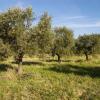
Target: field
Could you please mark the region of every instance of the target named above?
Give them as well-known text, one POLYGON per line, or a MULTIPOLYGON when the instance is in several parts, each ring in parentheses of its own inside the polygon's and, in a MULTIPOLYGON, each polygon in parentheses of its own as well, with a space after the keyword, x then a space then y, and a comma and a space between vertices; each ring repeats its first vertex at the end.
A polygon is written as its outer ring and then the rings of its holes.
POLYGON ((23 68, 23 73, 22 75, 18 75, 15 70, 17 66, 18 65, 14 63, 12 59, 2 62, 0 62, 0 100, 100 100, 100 57, 94 57, 89 61, 88 62, 84 61, 84 57, 70 57, 66 58, 66 60, 60 63, 50 60, 46 61, 42 61, 38 59, 32 58, 34 59, 30 58, 26 57, 25 59, 24 57, 23 68))

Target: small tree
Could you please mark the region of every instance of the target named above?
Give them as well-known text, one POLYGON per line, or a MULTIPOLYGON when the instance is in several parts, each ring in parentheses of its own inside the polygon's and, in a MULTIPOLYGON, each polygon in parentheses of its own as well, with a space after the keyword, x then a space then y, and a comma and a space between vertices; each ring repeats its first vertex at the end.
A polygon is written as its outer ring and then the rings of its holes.
POLYGON ((83 35, 85 36, 80 36, 76 42, 76 45, 75 45, 77 53, 79 53, 77 54, 83 53, 86 57, 87 62, 89 60, 88 55, 92 54, 93 52, 94 46, 95 48, 96 43, 95 39, 91 37, 93 35, 83 35))
POLYGON ((68 50, 70 51, 73 45, 74 41, 73 37, 73 33, 72 30, 69 29, 65 27, 59 27, 55 28, 54 32, 55 30, 55 35, 53 43, 52 54, 53 56, 57 55, 58 59, 58 63, 59 62, 61 61, 61 57, 65 55, 66 55, 66 54, 68 50))

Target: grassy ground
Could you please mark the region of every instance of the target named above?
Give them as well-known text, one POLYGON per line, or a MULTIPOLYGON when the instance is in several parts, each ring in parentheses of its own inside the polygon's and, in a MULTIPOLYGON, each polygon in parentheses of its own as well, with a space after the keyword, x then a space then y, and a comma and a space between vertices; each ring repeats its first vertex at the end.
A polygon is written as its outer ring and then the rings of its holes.
POLYGON ((49 60, 48 62, 40 61, 36 59, 25 58, 23 64, 23 74, 18 76, 15 70, 17 66, 12 60, 13 59, 9 59, 9 60, 4 62, 0 62, 0 100, 100 100, 100 57, 96 57, 90 61, 89 62, 83 61, 84 57, 70 57, 72 58, 68 58, 60 64, 56 62, 49 60))

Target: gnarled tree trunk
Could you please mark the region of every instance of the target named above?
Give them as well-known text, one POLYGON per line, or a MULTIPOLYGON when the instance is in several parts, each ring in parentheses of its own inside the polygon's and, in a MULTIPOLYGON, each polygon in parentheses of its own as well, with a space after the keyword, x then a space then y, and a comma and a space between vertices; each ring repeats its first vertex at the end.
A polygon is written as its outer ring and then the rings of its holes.
POLYGON ((89 54, 85 53, 86 59, 87 62, 89 60, 88 55, 89 54))
POLYGON ((22 72, 22 63, 21 61, 18 65, 18 74, 22 74, 23 70, 22 72))
POLYGON ((22 74, 23 70, 22 72, 22 65, 24 53, 21 51, 18 53, 17 59, 18 65, 18 74, 22 74))
POLYGON ((57 52, 56 54, 58 58, 58 60, 56 60, 60 63, 61 62, 61 58, 59 54, 57 52))

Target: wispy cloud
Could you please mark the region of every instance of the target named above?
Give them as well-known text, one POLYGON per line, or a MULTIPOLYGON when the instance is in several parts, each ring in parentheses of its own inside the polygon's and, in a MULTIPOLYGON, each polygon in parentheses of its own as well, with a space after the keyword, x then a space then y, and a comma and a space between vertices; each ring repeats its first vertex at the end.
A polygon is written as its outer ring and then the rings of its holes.
POLYGON ((100 22, 99 20, 96 24, 99 26, 100 26, 100 22))
POLYGON ((72 22, 77 22, 82 21, 88 18, 87 16, 78 15, 76 16, 69 16, 63 15, 62 17, 62 15, 58 17, 57 16, 53 17, 53 22, 57 24, 64 24, 72 22))
POLYGON ((79 15, 75 16, 71 16, 63 15, 62 17, 62 15, 58 17, 57 16, 53 17, 55 20, 71 20, 84 19, 88 17, 86 16, 79 15))
POLYGON ((82 19, 87 17, 85 16, 72 16, 68 17, 61 17, 67 20, 68 20, 71 19, 69 20, 76 19, 82 19))
POLYGON ((0 10, 0 13, 4 11, 2 10, 0 10))
POLYGON ((68 27, 77 28, 93 28, 100 27, 100 22, 95 22, 97 23, 90 23, 78 24, 76 23, 72 24, 68 24, 68 27))
POLYGON ((95 20, 95 22, 91 17, 85 16, 79 15, 81 16, 73 16, 69 17, 63 16, 59 16, 58 18, 54 18, 55 23, 54 21, 53 25, 54 24, 53 26, 66 26, 72 28, 95 28, 100 27, 100 21, 95 20))
POLYGON ((52 25, 55 27, 56 26, 64 26, 72 28, 100 28, 100 22, 88 23, 80 23, 82 22, 78 23, 69 23, 65 22, 65 23, 56 24, 52 25))
POLYGON ((53 26, 66 26, 72 28, 96 28, 96 27, 100 28, 100 23, 86 23, 82 24, 72 23, 74 24, 66 23, 61 23, 63 24, 58 24, 53 26))
POLYGON ((15 5, 15 7, 25 8, 25 6, 24 2, 18 0, 18 1, 15 5))

